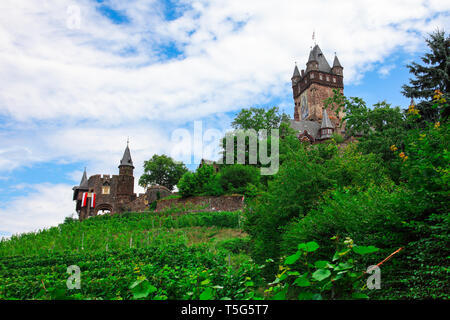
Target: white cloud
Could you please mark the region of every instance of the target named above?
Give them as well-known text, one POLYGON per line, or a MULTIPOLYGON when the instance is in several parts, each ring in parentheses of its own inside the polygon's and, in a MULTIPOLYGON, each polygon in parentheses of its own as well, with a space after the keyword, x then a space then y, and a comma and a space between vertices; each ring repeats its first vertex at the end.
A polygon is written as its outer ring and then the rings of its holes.
POLYGON ((72 201, 72 193, 71 186, 60 184, 38 184, 29 186, 29 188, 20 193, 4 206, 0 207, 0 223, 2 232, 15 234, 18 233, 35 231, 62 223, 65 217, 70 216, 74 211, 74 205, 72 201))
POLYGON ((381 77, 382 78, 386 78, 395 67, 396 67, 395 64, 391 64, 389 65, 384 65, 379 68, 377 72, 378 72, 381 77))
MULTIPOLYGON (((115 173, 125 145, 126 137, 130 137, 136 178, 142 173, 142 163, 156 153, 170 153, 173 143, 169 140, 174 129, 188 126, 195 120, 201 119, 211 127, 224 131, 231 121, 226 113, 250 106, 266 104, 276 97, 287 112, 292 113, 290 80, 295 60, 303 68, 312 42, 311 36, 314 29, 320 46, 331 64, 335 50, 343 66, 346 85, 358 83, 367 71, 378 65, 380 74, 388 75, 390 66, 384 63, 391 54, 401 51, 414 52, 423 49, 423 37, 438 27, 449 29, 450 3, 434 0, 327 1, 255 0, 184 0, 178 3, 184 8, 174 20, 165 20, 163 4, 155 0, 108 1, 111 7, 121 11, 128 17, 128 24, 115 24, 96 10, 97 2, 88 0, 52 0, 42 1, 20 0, 1 0, 0 7, 0 170, 3 177, 13 174, 14 169, 42 162, 66 163, 80 162, 88 166, 88 173, 115 173), (67 7, 75 4, 81 8, 80 30, 67 28, 67 7), (177 48, 181 56, 167 57, 165 47, 177 48)), ((68 174, 76 181, 82 167, 68 174)), ((58 198, 66 197, 67 190, 60 186, 58 198)))

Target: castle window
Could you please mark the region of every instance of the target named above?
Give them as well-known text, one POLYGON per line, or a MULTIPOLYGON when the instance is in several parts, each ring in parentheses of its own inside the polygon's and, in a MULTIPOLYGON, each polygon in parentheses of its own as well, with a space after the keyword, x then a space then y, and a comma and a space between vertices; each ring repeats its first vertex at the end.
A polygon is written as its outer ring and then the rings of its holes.
POLYGON ((323 79, 322 74, 319 74, 320 81, 321 80, 323 79))
POLYGON ((107 182, 105 182, 102 187, 102 194, 110 194, 110 184, 107 182))
POLYGON ((330 81, 330 79, 328 75, 326 78, 326 81, 330 81))
POLYGON ((313 79, 314 78, 314 74, 312 73, 311 72, 310 78, 313 79))
POLYGON ((336 83, 336 78, 333 77, 333 82, 336 83))

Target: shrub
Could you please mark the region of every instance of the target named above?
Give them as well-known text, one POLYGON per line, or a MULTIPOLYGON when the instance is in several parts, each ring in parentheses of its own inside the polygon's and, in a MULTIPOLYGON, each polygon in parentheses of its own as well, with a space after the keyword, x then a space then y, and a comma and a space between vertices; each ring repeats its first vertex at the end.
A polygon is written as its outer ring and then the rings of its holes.
POLYGON ((224 166, 220 174, 220 182, 223 189, 228 193, 235 193, 244 194, 246 190, 248 185, 251 184, 255 186, 259 184, 259 169, 253 166, 247 165, 237 164, 233 164, 235 165, 224 166))

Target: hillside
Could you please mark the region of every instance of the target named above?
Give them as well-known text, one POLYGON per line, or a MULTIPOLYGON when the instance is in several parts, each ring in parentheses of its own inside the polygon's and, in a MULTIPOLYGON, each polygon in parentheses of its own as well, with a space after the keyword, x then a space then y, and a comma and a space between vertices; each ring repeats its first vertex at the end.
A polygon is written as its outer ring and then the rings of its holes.
POLYGON ((138 298, 141 293, 146 291, 150 299, 194 299, 223 298, 238 299, 246 297, 254 284, 249 281, 253 274, 257 275, 257 266, 251 263, 246 253, 247 243, 246 234, 239 229, 239 220, 240 212, 213 212, 211 213, 194 213, 179 215, 148 213, 127 213, 119 215, 94 217, 82 222, 70 221, 46 230, 14 236, 9 240, 0 242, 0 299, 127 299, 138 298), (81 290, 67 290, 66 282, 69 277, 66 269, 73 264, 81 269, 81 290), (129 287, 135 282, 133 290, 129 287))

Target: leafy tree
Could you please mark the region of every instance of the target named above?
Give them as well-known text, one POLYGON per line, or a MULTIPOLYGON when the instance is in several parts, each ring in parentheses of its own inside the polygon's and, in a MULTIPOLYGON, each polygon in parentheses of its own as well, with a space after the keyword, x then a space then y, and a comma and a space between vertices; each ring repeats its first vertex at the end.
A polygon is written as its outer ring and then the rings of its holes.
POLYGON ((282 122, 286 122, 289 120, 289 116, 284 113, 280 113, 278 107, 273 107, 267 110, 260 108, 253 107, 246 109, 242 109, 232 122, 232 128, 237 129, 247 130, 252 129, 257 132, 261 129, 269 130, 273 128, 279 128, 282 122))
POLYGON ((432 100, 436 90, 440 90, 447 101, 450 97, 449 93, 450 85, 450 37, 443 31, 437 30, 426 39, 426 42, 431 51, 430 53, 426 53, 421 59, 424 63, 424 65, 414 62, 407 66, 415 78, 410 80, 410 85, 404 85, 402 93, 407 97, 423 99, 417 105, 423 119, 429 121, 437 121, 441 115, 442 119, 447 119, 450 114, 450 109, 448 106, 442 109, 434 108, 432 100))
POLYGON ((170 190, 173 190, 174 186, 178 183, 179 179, 188 171, 184 164, 174 161, 172 158, 165 155, 155 155, 149 160, 144 162, 144 174, 140 177, 139 182, 139 186, 146 187, 151 184, 158 184, 166 187, 170 190))

